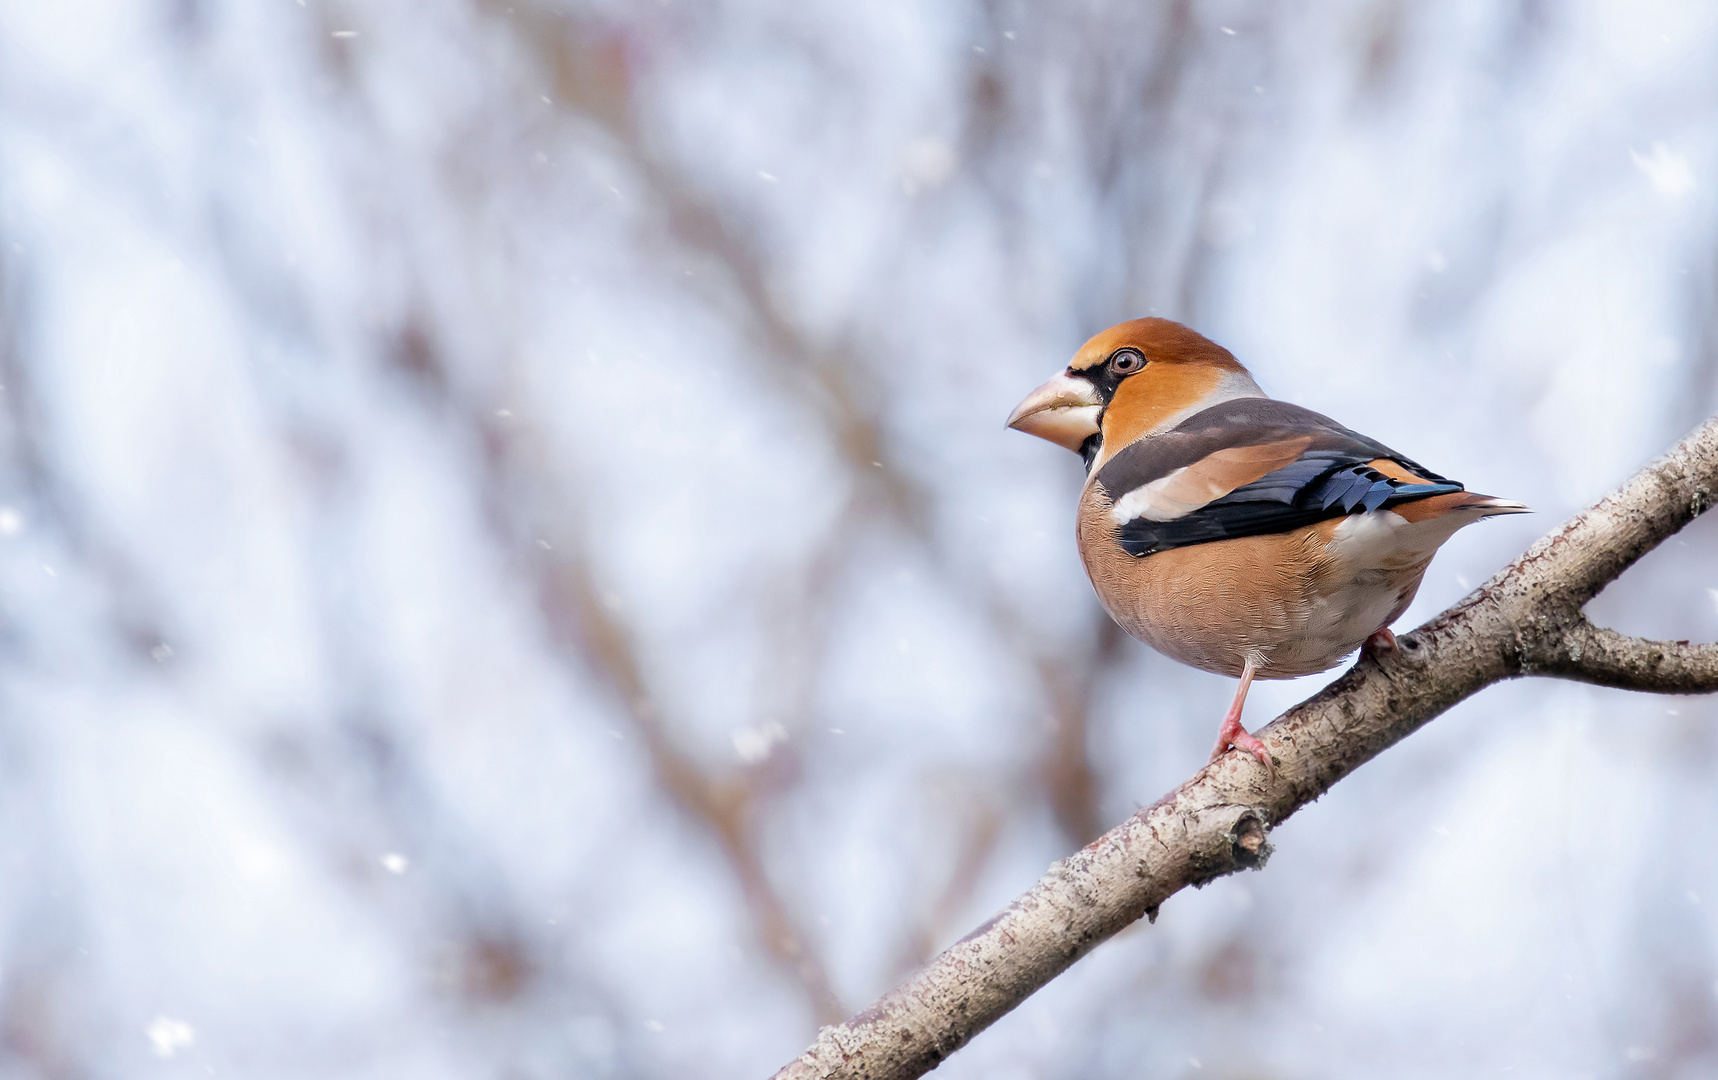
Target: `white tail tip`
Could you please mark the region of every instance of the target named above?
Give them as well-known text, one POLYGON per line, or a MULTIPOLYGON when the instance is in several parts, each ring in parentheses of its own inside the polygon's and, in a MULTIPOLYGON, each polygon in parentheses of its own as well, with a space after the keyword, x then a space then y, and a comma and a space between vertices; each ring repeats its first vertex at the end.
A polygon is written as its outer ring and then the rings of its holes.
POLYGON ((1499 498, 1488 498, 1483 501, 1479 501, 1469 504, 1471 508, 1481 510, 1484 516, 1524 513, 1532 512, 1530 507, 1522 503, 1499 498))

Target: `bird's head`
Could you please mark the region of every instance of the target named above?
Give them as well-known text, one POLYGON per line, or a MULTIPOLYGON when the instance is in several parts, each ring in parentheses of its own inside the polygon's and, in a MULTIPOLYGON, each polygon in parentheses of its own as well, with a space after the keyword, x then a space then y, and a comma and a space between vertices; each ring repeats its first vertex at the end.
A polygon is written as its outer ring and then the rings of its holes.
POLYGON ((1264 396, 1246 370, 1227 350, 1181 324, 1162 318, 1143 318, 1120 323, 1090 338, 1076 353, 1067 367, 1030 394, 1009 417, 1006 426, 1036 435, 1081 454, 1090 469, 1139 438, 1166 430, 1194 413, 1231 398, 1264 396))

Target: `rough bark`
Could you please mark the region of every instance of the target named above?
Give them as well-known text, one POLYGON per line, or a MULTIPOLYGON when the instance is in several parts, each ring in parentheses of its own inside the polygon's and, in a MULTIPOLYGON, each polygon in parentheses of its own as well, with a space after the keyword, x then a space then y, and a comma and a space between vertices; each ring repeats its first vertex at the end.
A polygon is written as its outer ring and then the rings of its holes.
POLYGON ((813 1046, 777 1073, 776 1080, 919 1077, 1100 943, 1185 888, 1246 868, 1261 868, 1270 852, 1266 832, 1364 763, 1458 702, 1495 682, 1538 674, 1664 694, 1718 691, 1718 645, 1646 641, 1592 626, 1581 607, 1634 562, 1711 506, 1718 495, 1718 421, 1715 417, 1593 507, 1570 519, 1458 604, 1399 640, 1398 651, 1380 657, 1365 653, 1352 670, 1257 733, 1278 761, 1273 777, 1250 756, 1233 751, 1071 857, 1054 864, 1034 887, 855 1018, 821 1030, 813 1046))

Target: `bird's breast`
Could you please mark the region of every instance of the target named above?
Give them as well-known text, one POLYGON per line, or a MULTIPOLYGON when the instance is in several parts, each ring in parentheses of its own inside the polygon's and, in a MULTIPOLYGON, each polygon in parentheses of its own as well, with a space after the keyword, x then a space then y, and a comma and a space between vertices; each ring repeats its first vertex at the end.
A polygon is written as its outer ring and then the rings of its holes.
POLYGON ((1101 603, 1121 627, 1162 653, 1204 670, 1235 677, 1250 656, 1261 678, 1288 678, 1328 669, 1403 611, 1414 595, 1430 555, 1419 553, 1418 535, 1404 534, 1391 522, 1364 519, 1400 518, 1388 511, 1334 518, 1295 530, 1200 543, 1136 558, 1120 546, 1107 494, 1092 484, 1082 497, 1078 528, 1079 551, 1101 603))

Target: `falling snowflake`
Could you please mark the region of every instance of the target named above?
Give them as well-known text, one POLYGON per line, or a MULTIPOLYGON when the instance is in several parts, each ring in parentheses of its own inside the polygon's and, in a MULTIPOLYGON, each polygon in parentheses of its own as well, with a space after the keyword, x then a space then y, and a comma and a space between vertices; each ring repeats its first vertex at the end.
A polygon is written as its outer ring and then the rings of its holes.
POLYGON ((1695 187, 1695 179, 1692 168, 1686 156, 1672 150, 1664 142, 1654 142, 1649 153, 1644 155, 1631 149, 1631 157, 1636 167, 1647 176, 1656 190, 1662 194, 1670 196, 1682 196, 1695 187))
POLYGON ((758 726, 738 729, 733 732, 732 739, 736 753, 746 764, 754 764, 766 758, 775 745, 785 740, 787 736, 786 730, 777 721, 769 721, 758 726))
POLYGON ((146 1036, 150 1042, 156 1055, 164 1059, 172 1057, 181 1050, 187 1049, 195 1043, 195 1032, 191 1025, 183 1021, 163 1016, 156 1016, 145 1029, 146 1036))
POLYGON ((901 150, 900 165, 903 189, 910 195, 939 187, 950 179, 958 169, 959 161, 955 148, 946 140, 931 135, 910 140, 901 150))

